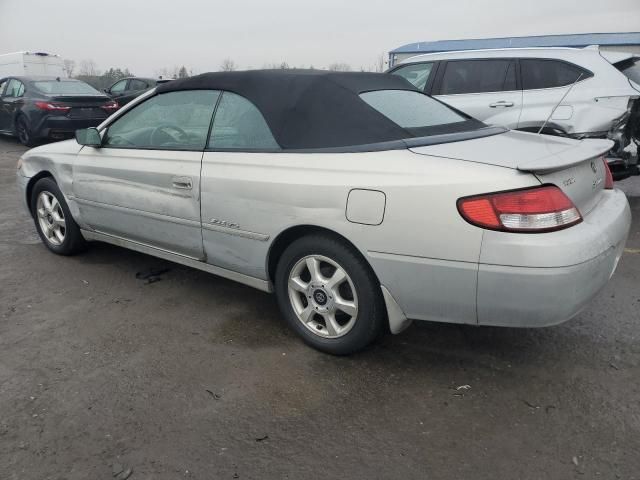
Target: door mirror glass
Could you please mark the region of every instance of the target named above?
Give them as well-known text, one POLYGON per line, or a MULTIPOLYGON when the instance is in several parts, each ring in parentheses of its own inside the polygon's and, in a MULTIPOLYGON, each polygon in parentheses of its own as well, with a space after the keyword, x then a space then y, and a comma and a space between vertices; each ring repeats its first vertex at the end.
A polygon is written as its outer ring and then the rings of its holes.
POLYGON ((102 142, 102 140, 98 131, 95 127, 77 130, 76 129, 75 136, 76 140, 78 144, 85 146, 100 147, 102 142))

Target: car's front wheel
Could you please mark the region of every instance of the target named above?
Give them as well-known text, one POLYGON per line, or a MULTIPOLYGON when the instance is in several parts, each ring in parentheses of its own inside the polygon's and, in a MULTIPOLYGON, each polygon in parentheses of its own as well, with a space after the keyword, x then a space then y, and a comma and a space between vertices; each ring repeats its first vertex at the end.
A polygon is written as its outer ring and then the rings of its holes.
POLYGON ((276 293, 281 310, 291 328, 308 344, 319 350, 336 355, 346 355, 362 349, 375 340, 384 329, 386 314, 379 284, 371 269, 356 251, 345 242, 331 236, 319 234, 301 238, 291 244, 281 256, 276 271, 276 293))
POLYGON ((86 244, 78 226, 73 219, 67 204, 58 186, 52 178, 42 178, 34 185, 31 200, 31 208, 38 233, 43 242, 48 249, 57 254, 64 255, 71 255, 83 250, 86 244))

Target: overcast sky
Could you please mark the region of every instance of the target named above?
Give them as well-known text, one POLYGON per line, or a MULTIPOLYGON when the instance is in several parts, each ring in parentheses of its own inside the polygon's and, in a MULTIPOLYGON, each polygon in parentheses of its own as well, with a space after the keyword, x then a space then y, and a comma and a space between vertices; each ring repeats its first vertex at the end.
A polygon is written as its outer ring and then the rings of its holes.
POLYGON ((407 43, 433 40, 568 33, 640 31, 640 0, 463 0, 325 0, 309 2, 302 0, 157 0, 153 1, 115 0, 0 0, 0 53, 24 50, 48 51, 76 61, 92 59, 101 70, 111 67, 126 67, 138 75, 155 75, 160 69, 183 65, 197 73, 218 69, 224 58, 231 58, 242 69, 287 61, 291 66, 324 67, 335 62, 348 63, 355 69, 373 65, 380 54, 407 43))

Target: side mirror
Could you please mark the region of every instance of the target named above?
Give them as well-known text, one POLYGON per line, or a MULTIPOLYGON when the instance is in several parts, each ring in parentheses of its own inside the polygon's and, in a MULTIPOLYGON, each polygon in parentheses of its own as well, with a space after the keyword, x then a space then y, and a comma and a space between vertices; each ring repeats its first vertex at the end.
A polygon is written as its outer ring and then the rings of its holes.
POLYGON ((103 89, 104 93, 109 94, 110 94, 110 90, 109 88, 105 88, 103 89))
POLYGON ((75 138, 78 144, 85 146, 89 146, 99 148, 102 144, 102 139, 98 131, 94 126, 90 128, 75 130, 75 138))

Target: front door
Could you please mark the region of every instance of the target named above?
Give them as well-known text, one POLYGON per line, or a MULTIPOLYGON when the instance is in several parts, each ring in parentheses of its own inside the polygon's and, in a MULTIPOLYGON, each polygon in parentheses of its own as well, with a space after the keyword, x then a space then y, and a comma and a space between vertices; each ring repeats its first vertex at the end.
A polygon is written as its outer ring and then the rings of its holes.
POLYGON ((153 96, 119 118, 104 131, 102 148, 82 147, 73 168, 73 192, 80 209, 82 223, 97 231, 197 259, 204 259, 200 215, 200 174, 202 157, 214 108, 219 95, 218 91, 177 91, 153 96))
POLYGON ((517 128, 522 107, 522 90, 517 86, 516 61, 512 59, 498 59, 480 60, 460 60, 448 61, 443 65, 436 81, 436 98, 466 113, 471 116, 488 124, 510 128, 517 128))

